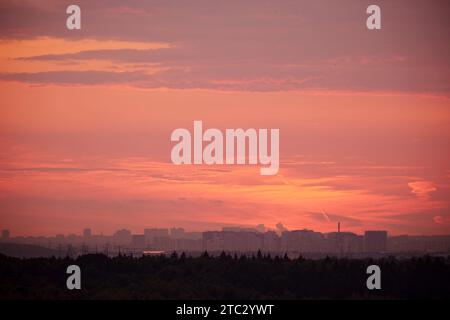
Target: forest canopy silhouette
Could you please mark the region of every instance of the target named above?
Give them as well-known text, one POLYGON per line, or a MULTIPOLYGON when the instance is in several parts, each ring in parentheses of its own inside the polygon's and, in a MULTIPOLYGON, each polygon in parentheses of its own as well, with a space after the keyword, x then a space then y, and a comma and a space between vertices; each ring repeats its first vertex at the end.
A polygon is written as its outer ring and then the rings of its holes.
POLYGON ((168 256, 144 256, 139 258, 121 255, 114 257, 108 257, 102 254, 90 254, 74 258, 43 258, 21 259, 0 255, 0 299, 7 299, 336 299, 440 299, 450 297, 450 258, 425 256, 418 258, 400 259, 396 258, 364 259, 328 258, 317 260, 305 259, 301 257, 295 259, 279 256, 273 257, 259 253, 253 256, 221 254, 213 257, 206 252, 197 258, 175 253, 168 256), (82 271, 82 290, 66 290, 66 268, 72 264, 79 265, 82 271), (366 286, 366 267, 373 264, 379 265, 382 271, 382 290, 368 290, 366 286))

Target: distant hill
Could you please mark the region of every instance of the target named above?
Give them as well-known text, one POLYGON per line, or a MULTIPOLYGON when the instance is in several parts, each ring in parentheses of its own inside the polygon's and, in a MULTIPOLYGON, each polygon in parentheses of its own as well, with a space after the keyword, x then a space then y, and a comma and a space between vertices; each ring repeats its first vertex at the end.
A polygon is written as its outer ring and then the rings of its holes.
POLYGON ((0 253, 8 256, 22 258, 46 257, 57 256, 59 253, 55 250, 35 245, 24 244, 10 243, 0 243, 0 253))

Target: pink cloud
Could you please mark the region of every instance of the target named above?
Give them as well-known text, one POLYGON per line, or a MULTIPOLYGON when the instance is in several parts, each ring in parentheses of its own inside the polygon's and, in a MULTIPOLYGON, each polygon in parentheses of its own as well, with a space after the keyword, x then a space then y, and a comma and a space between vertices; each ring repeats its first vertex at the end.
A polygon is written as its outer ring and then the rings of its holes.
POLYGON ((408 185, 411 189, 411 192, 416 195, 418 199, 425 200, 429 200, 430 198, 430 193, 431 193, 437 190, 437 189, 433 183, 434 182, 428 181, 416 181, 408 183, 408 185))
MULTIPOLYGON (((144 78, 132 79, 125 73, 119 74, 112 72, 104 75, 100 83, 118 83, 144 88, 197 88, 236 91, 328 90, 366 92, 394 92, 448 95, 450 80, 448 18, 444 13, 449 11, 449 1, 434 1, 432 5, 426 1, 383 1, 379 3, 383 11, 383 29, 374 34, 367 30, 364 23, 366 4, 357 0, 335 1, 300 1, 213 1, 184 1, 175 5, 162 1, 125 3, 121 1, 79 1, 85 22, 80 33, 68 32, 63 24, 64 4, 58 1, 48 3, 9 1, 2 3, 0 37, 7 39, 45 37, 75 41, 72 52, 53 52, 50 45, 46 53, 27 55, 26 61, 39 63, 80 63, 89 60, 118 65, 125 70, 130 63, 144 63, 141 69, 132 70, 144 74, 150 65, 158 65, 162 70, 144 78), (94 47, 87 50, 75 50, 76 42, 81 39, 113 40, 171 44, 170 48, 159 50, 142 50, 128 47, 110 48, 94 47)), ((2 73, 0 79, 43 84, 67 84, 69 76, 71 84, 96 85, 95 81, 87 81, 95 70, 85 70, 85 74, 74 74, 67 70, 58 69, 59 73, 44 69, 41 73, 22 72, 2 73)))
POLYGON ((437 215, 433 217, 433 221, 437 224, 441 225, 445 224, 449 224, 450 222, 450 217, 445 217, 441 215, 437 215))

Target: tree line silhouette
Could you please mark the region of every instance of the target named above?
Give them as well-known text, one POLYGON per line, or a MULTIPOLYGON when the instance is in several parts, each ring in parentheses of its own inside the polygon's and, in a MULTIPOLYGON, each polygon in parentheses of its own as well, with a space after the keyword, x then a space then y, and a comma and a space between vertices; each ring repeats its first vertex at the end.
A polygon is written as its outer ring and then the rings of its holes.
POLYGON ((74 258, 43 258, 21 259, 0 255, 0 299, 7 299, 337 299, 448 299, 450 295, 450 257, 437 257, 425 256, 417 258, 399 259, 394 257, 375 259, 353 259, 329 257, 318 260, 300 258, 290 259, 286 256, 276 256, 264 255, 259 252, 254 256, 222 254, 218 256, 212 256, 205 252, 202 256, 194 257, 175 253, 168 256, 144 256, 140 258, 122 255, 114 257, 108 257, 102 254, 89 254, 74 258), (66 268, 73 263, 81 267, 82 290, 67 290, 66 285, 66 268), (373 264, 380 266, 382 290, 367 290, 366 281, 369 276, 366 272, 367 267, 373 264))

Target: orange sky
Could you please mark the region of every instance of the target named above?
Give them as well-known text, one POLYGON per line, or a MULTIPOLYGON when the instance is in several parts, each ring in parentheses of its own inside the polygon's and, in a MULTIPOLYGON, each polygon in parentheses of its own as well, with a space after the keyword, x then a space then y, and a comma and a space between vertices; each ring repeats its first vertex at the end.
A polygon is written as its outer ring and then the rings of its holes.
MULTIPOLYGON (((87 20, 85 30, 74 36, 62 27, 58 30, 58 3, 53 7, 33 3, 33 9, 42 11, 33 28, 26 19, 30 8, 7 1, 3 13, 18 17, 2 26, 0 50, 0 228, 10 228, 13 235, 46 235, 75 232, 89 226, 96 233, 128 228, 137 233, 150 226, 180 226, 192 230, 216 229, 228 225, 254 226, 261 223, 272 229, 280 221, 289 229, 307 228, 325 232, 334 231, 339 220, 344 229, 359 233, 369 229, 384 229, 393 234, 442 234, 450 232, 450 119, 449 80, 448 45, 438 40, 449 33, 449 25, 432 9, 439 31, 425 29, 418 36, 428 40, 423 46, 417 45, 403 33, 408 15, 395 6, 386 5, 385 33, 372 36, 373 47, 364 51, 354 40, 367 41, 367 30, 354 29, 360 18, 351 16, 360 5, 350 1, 351 10, 343 21, 336 21, 335 36, 348 44, 319 41, 303 46, 291 42, 293 35, 289 21, 298 21, 300 27, 309 26, 316 31, 295 34, 301 39, 320 38, 331 27, 310 2, 306 2, 308 10, 316 15, 318 22, 282 3, 277 13, 265 6, 244 21, 230 13, 239 8, 248 13, 244 4, 205 6, 205 24, 211 19, 210 31, 190 23, 188 34, 183 25, 203 12, 186 11, 185 20, 176 19, 178 9, 138 4, 134 7, 99 1, 97 5, 81 2, 87 20), (175 166, 170 161, 170 133, 177 128, 192 128, 193 120, 202 120, 204 128, 280 128, 280 172, 275 176, 260 176, 258 166, 175 166), (151 12, 151 24, 162 33, 146 32, 143 23, 151 12), (120 16, 122 27, 112 25, 105 12, 120 16), (232 36, 236 23, 240 26, 242 40, 232 36), (225 15, 235 22, 224 25, 216 22, 225 15), (269 50, 270 45, 285 48, 279 52, 269 50), (396 13, 406 14, 398 20, 390 20, 396 13), (426 32, 434 32, 435 39, 429 40, 426 32), (265 42, 260 41, 260 32, 266 34, 265 42), (144 30, 133 27, 134 22, 144 30)), ((425 3, 419 2, 411 14, 430 9, 425 3)))

